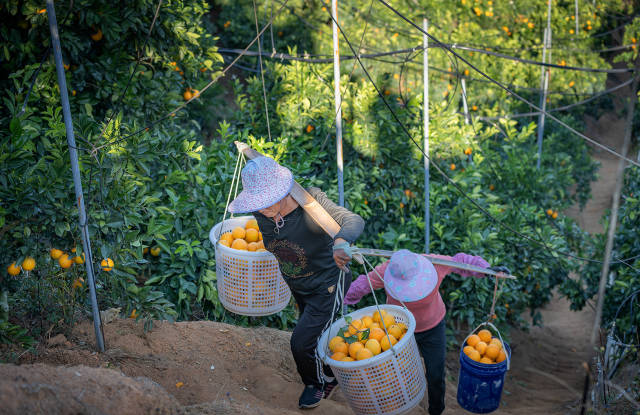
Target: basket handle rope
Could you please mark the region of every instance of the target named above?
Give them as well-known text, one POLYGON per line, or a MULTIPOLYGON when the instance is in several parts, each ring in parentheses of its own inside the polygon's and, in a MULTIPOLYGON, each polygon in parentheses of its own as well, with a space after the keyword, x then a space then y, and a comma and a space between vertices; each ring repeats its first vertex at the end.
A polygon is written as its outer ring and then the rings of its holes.
MULTIPOLYGON (((375 292, 370 279, 368 275, 369 272, 367 268, 367 265, 373 270, 378 279, 384 283, 384 279, 378 272, 364 256, 362 256, 363 260, 363 266, 365 271, 365 275, 369 284, 379 315, 381 315, 381 313, 375 292)), ((392 353, 396 356, 395 348, 390 339, 386 325, 382 319, 381 320, 382 324, 389 342, 392 353)), ((398 300, 403 306, 408 312, 408 308, 404 302, 400 300, 398 300)), ((354 252, 357 252, 357 248, 353 246, 354 252)))
POLYGON ((230 203, 231 199, 231 195, 234 189, 234 183, 235 185, 235 193, 234 200, 237 195, 238 184, 240 180, 240 171, 239 167, 241 163, 241 160, 244 161, 244 154, 240 151, 237 158, 233 176, 226 203, 222 223, 219 230, 217 238, 219 240, 222 233, 223 227, 228 211, 228 207, 230 203))
MULTIPOLYGON (((331 312, 331 317, 329 321, 329 328, 326 330, 330 330, 332 324, 334 320, 336 309, 339 309, 341 315, 344 319, 344 311, 342 306, 344 299, 344 284, 345 272, 341 269, 340 269, 335 293, 334 302, 331 312)), ((328 333, 326 341, 325 350, 329 349, 330 336, 328 333)))

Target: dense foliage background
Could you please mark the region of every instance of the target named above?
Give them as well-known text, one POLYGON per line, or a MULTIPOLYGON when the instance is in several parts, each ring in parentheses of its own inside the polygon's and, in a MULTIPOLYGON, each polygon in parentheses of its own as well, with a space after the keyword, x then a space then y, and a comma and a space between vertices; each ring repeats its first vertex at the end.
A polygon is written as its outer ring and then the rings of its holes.
MULTIPOLYGON (((262 83, 255 57, 242 57, 238 67, 172 117, 130 136, 171 111, 210 82, 235 55, 227 50, 245 47, 256 35, 253 3, 245 1, 164 1, 151 35, 146 40, 157 2, 146 0, 116 4, 100 1, 57 2, 56 6, 85 194, 101 310, 119 306, 123 315, 146 319, 211 319, 288 328, 296 321, 293 306, 272 317, 251 319, 226 313, 217 299, 214 252, 207 238, 209 229, 222 218, 236 157, 233 140, 245 141, 291 168, 302 185, 318 185, 337 201, 332 65, 265 59, 263 63, 271 139, 267 129, 262 83), (103 271, 98 262, 106 257, 114 260, 114 270, 103 271)), ((525 325, 526 311, 539 323, 539 310, 557 288, 579 308, 595 294, 599 270, 565 254, 601 259, 603 237, 592 238, 561 212, 574 203, 586 203, 597 168, 584 141, 547 119, 541 169, 536 171, 536 117, 492 119, 498 116, 532 111, 438 48, 431 49, 430 156, 455 185, 431 168, 431 252, 449 254, 464 251, 508 267, 520 279, 502 284, 496 314, 499 326, 525 325), (460 77, 465 77, 472 122, 465 124, 460 91, 460 77)), ((48 255, 51 247, 79 257, 83 255, 54 62, 49 56, 36 76, 40 61, 50 42, 46 10, 40 2, 11 0, 0 6, 0 39, 3 104, 0 108, 0 241, 4 268, 31 255, 38 263, 34 271, 0 275, 0 341, 27 344, 44 335, 66 330, 90 309, 82 264, 64 270, 48 255), (25 110, 21 111, 34 75, 35 83, 25 110)), ((352 59, 342 61, 345 182, 347 206, 364 217, 368 225, 357 245, 387 249, 424 250, 424 187, 422 154, 392 117, 381 98, 352 59)), ((528 0, 501 2, 462 0, 445 6, 443 2, 407 0, 395 6, 418 23, 427 9, 432 34, 443 41, 503 53, 540 61, 542 32, 546 24, 546 5, 528 0)), ((617 56, 621 62, 633 61, 639 24, 623 2, 586 2, 580 8, 580 33, 574 34, 573 2, 554 0, 552 64, 608 69, 611 56, 597 51, 614 43, 633 46, 617 56), (625 29, 609 32, 624 23, 625 29)), ((279 15, 280 2, 258 6, 257 19, 261 27, 274 15, 274 25, 262 37, 262 51, 331 56, 331 21, 321 1, 291 0, 279 15)), ((422 54, 413 53, 364 61, 385 98, 417 143, 422 143, 422 54)), ((421 46, 421 36, 376 2, 356 0, 339 4, 342 29, 363 54, 421 46)), ((492 300, 493 280, 450 277, 442 288, 453 327, 485 319, 492 300)), ((475 51, 457 50, 467 60, 538 104, 541 67, 497 58, 475 51)), ((548 109, 575 102, 607 88, 605 74, 552 69, 548 109)), ((626 258, 638 254, 638 174, 629 169, 615 255, 626 258)), ((616 280, 608 290, 606 320, 611 322, 616 304, 637 285, 637 272, 616 264, 616 280)), ((606 96, 556 115, 578 130, 584 129, 584 117, 612 109, 611 99, 606 96)), ((622 324, 631 327, 638 322, 628 314, 622 324)), ((352 53, 341 43, 344 56, 352 53)))

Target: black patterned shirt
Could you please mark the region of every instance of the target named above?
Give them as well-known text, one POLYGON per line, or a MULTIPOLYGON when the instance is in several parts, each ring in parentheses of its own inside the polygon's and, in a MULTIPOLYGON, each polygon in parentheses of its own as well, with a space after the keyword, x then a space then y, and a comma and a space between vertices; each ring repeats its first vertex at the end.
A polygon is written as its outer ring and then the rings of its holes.
MULTIPOLYGON (((334 240, 319 226, 303 208, 299 206, 284 217, 284 225, 276 234, 274 221, 258 212, 253 213, 256 218, 264 240, 265 248, 277 258, 282 275, 292 291, 304 295, 324 290, 337 282, 339 270, 333 258, 333 246, 334 240)), ((308 191, 341 227, 335 238, 341 238, 353 243, 363 231, 365 222, 360 216, 334 203, 319 188, 309 188, 308 191)))

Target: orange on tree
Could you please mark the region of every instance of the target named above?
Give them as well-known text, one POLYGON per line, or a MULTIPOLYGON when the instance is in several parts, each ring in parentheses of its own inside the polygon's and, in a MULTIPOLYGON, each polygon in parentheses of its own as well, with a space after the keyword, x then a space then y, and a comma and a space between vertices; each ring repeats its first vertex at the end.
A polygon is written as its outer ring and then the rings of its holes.
POLYGON ((97 30, 95 33, 91 34, 91 39, 97 42, 98 41, 102 40, 103 36, 101 29, 97 29, 97 30))
POLYGON ((74 263, 79 264, 83 264, 84 262, 84 260, 85 256, 83 252, 81 256, 77 256, 73 257, 73 259, 74 263))
POLYGON ((232 249, 241 250, 248 250, 248 246, 247 242, 243 239, 235 239, 232 244, 231 247, 232 249))
POLYGON ((55 248, 52 248, 50 251, 50 255, 52 259, 58 259, 63 253, 64 252, 60 250, 55 248))
POLYGON ((469 147, 465 149, 464 152, 465 155, 471 155, 472 153, 472 148, 469 147))
POLYGON ((68 254, 63 254, 58 258, 58 262, 61 268, 66 269, 70 268, 73 263, 73 261, 69 258, 68 254))
POLYGON ((200 92, 196 89, 194 89, 193 91, 192 89, 192 94, 194 98, 200 97, 199 96, 200 92))
POLYGON ((191 91, 187 90, 183 93, 183 97, 185 101, 188 101, 192 99, 193 97, 193 95, 191 91))
POLYGON ((81 288, 84 282, 83 278, 79 278, 75 279, 72 285, 72 289, 74 289, 81 288))
POLYGON ((491 340, 492 336, 490 331, 486 329, 481 329, 477 334, 480 339, 481 340, 486 343, 489 343, 491 340))
POLYGON ((558 215, 558 212, 556 211, 554 211, 552 215, 551 215, 553 219, 557 219, 558 215))
POLYGON ((349 353, 349 356, 355 359, 357 358, 356 356, 359 350, 363 349, 364 347, 363 343, 358 342, 354 342, 349 345, 348 349, 349 353))
POLYGON ((26 257, 23 262, 22 265, 22 269, 26 271, 30 271, 34 269, 36 265, 35 259, 31 257, 26 257))
POLYGON ((246 235, 246 231, 244 228, 240 227, 235 227, 232 232, 232 235, 234 239, 244 239, 246 235))
POLYGON ((136 309, 134 308, 131 313, 130 312, 129 318, 133 319, 137 318, 138 314, 136 309))
POLYGON ((452 171, 456 169, 456 165, 453 163, 451 163, 450 167, 450 171, 451 169, 452 171))
POLYGON ((13 262, 7 267, 7 271, 10 275, 15 276, 19 274, 21 269, 20 268, 18 265, 17 267, 15 262, 13 262))
POLYGON ((258 230, 252 228, 248 228, 245 232, 246 234, 244 239, 248 242, 258 242, 259 238, 259 231, 256 231, 258 230))
POLYGON ((160 255, 161 249, 159 246, 157 246, 150 249, 150 251, 151 255, 156 257, 160 255))
POLYGON ((144 249, 143 247, 143 255, 149 253, 149 247, 145 247, 144 249))
POLYGON ((112 259, 110 258, 106 258, 101 261, 101 266, 103 270, 108 272, 112 270, 114 266, 114 263, 112 259))

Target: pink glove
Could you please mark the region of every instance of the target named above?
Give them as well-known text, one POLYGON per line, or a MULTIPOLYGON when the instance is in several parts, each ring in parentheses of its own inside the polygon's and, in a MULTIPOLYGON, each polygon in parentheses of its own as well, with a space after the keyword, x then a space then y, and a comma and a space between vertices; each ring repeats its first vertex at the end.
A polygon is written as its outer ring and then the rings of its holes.
MULTIPOLYGON (((479 256, 475 256, 463 253, 459 253, 453 256, 452 260, 456 262, 471 265, 477 266, 483 268, 488 268, 490 264, 481 257, 479 256)), ((486 275, 481 273, 456 268, 455 272, 462 276, 466 277, 470 276, 479 277, 483 277, 486 275)))
POLYGON ((358 303, 363 296, 371 292, 367 279, 366 275, 359 275, 359 277, 351 283, 351 285, 347 293, 344 298, 344 303, 348 305, 352 305, 358 303))

